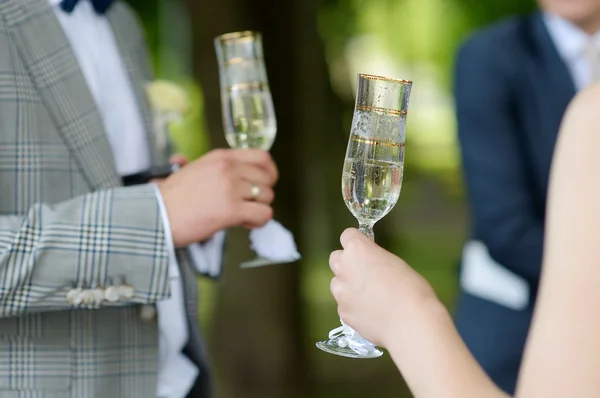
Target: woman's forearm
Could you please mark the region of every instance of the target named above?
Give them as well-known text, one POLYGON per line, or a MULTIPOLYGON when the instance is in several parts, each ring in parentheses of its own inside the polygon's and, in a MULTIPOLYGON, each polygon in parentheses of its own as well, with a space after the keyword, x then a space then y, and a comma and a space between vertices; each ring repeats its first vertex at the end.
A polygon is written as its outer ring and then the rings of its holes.
POLYGON ((438 300, 420 304, 414 315, 410 324, 396 325, 386 342, 388 350, 416 398, 504 398, 508 397, 497 388, 477 363, 460 337, 448 312, 438 300))

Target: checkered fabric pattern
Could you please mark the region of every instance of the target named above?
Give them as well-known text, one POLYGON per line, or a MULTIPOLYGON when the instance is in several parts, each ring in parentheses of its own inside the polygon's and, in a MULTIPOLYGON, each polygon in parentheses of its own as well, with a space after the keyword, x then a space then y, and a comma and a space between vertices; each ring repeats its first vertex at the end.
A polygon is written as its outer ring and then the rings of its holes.
MULTIPOLYGON (((122 188, 100 116, 68 41, 47 0, 0 0, 0 398, 150 398, 156 395, 158 336, 157 321, 140 318, 140 304, 151 304, 168 296, 168 256, 158 204, 152 186, 122 188), (74 287, 93 288, 123 282, 135 287, 135 295, 130 301, 90 306, 71 306, 66 299, 67 292, 74 287)), ((114 30, 149 130, 150 122, 143 85, 151 76, 144 39, 135 16, 123 3, 116 2, 107 15, 114 30)), ((192 315, 196 310, 195 286, 186 288, 186 306, 192 315)), ((165 161, 155 152, 152 159, 159 164, 165 161)), ((191 336, 199 336, 193 324, 191 336)), ((201 345, 196 341, 196 352, 201 352, 201 345)))

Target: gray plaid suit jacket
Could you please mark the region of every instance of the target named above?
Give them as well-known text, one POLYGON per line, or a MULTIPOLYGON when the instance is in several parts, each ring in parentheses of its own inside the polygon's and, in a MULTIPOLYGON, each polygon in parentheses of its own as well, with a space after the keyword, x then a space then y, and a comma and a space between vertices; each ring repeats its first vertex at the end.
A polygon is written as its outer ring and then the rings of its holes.
MULTIPOLYGON (((47 0, 0 0, 0 398, 142 398, 156 397, 158 334, 156 319, 144 320, 140 315, 141 305, 150 305, 169 296, 167 247, 155 192, 148 186, 122 188, 100 116, 69 43, 47 0), (112 303, 72 306, 66 299, 67 292, 74 287, 93 288, 106 286, 123 280, 133 286, 135 293, 133 299, 112 303)), ((152 79, 144 38, 135 16, 124 4, 117 2, 108 14, 150 132, 151 124, 142 84, 152 79)), ((190 355, 198 364, 204 377, 208 378, 196 316, 196 283, 187 257, 178 256, 185 282, 186 303, 190 322, 190 355)), ((164 162, 159 153, 153 153, 153 161, 164 162)))

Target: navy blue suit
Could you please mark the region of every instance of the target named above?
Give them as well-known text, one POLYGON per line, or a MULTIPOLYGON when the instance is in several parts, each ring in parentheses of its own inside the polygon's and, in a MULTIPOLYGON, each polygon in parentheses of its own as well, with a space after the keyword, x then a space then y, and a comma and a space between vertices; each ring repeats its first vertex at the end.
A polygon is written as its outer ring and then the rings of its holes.
POLYGON ((539 283, 544 233, 544 220, 550 167, 559 126, 566 107, 576 92, 571 74, 555 48, 540 13, 508 20, 479 32, 465 42, 458 53, 455 82, 458 127, 468 194, 473 220, 473 239, 483 242, 494 260, 526 280, 531 290, 530 306, 522 311, 516 311, 462 292, 458 305, 456 320, 460 333, 475 356, 495 382, 509 394, 513 392, 539 283))

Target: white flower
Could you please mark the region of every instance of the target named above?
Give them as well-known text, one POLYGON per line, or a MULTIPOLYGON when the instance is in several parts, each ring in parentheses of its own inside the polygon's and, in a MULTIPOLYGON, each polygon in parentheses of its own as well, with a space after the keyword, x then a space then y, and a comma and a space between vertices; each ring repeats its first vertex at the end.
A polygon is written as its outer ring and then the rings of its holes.
POLYGON ((170 155, 172 154, 172 145, 169 130, 169 125, 173 122, 181 122, 190 110, 191 106, 187 93, 183 88, 172 82, 164 80, 159 80, 146 84, 146 91, 153 115, 153 126, 155 138, 155 145, 160 152, 170 155))
POLYGON ((156 113, 174 114, 181 118, 190 111, 190 101, 186 92, 183 88, 172 82, 164 80, 158 80, 148 84, 147 83, 146 90, 150 105, 156 113))

